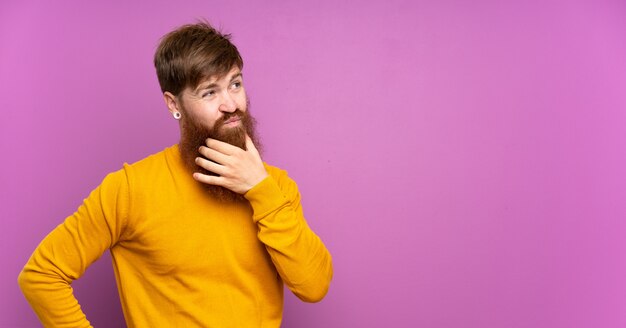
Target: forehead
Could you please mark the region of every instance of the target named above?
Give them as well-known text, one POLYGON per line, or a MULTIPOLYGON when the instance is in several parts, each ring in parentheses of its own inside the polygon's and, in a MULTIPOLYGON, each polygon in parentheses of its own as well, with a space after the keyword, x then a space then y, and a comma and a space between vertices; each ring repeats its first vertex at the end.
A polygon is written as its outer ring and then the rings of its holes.
POLYGON ((219 85, 219 84, 228 83, 234 78, 241 75, 241 69, 235 65, 232 69, 225 74, 219 75, 214 75, 208 78, 201 81, 195 89, 197 90, 199 89, 206 88, 210 86, 219 85))

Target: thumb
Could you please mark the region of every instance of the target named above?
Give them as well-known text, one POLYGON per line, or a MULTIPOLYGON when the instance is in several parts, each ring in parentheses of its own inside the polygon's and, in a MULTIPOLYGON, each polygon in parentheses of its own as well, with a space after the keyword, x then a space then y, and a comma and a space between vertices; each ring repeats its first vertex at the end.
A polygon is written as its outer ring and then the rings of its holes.
POLYGON ((250 137, 250 136, 246 134, 246 149, 247 151, 258 152, 254 143, 250 137))

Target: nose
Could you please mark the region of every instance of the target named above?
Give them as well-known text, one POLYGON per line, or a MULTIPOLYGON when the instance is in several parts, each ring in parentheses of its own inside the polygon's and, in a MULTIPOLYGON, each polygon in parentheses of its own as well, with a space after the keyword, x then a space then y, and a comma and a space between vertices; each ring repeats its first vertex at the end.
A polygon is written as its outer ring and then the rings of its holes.
POLYGON ((223 98, 222 96, 222 101, 220 105, 219 110, 223 112, 227 112, 231 113, 235 111, 237 109, 237 105, 234 99, 230 93, 229 92, 225 92, 223 98))

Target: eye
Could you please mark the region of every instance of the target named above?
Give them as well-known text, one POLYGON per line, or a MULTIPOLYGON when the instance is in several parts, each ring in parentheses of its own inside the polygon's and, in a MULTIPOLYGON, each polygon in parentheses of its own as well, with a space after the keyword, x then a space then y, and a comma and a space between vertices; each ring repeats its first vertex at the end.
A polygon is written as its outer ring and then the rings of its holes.
POLYGON ((215 91, 213 90, 207 90, 206 92, 202 94, 203 99, 204 98, 211 97, 215 94, 215 91))
POLYGON ((242 86, 242 82, 240 81, 236 81, 232 83, 231 86, 232 89, 238 89, 242 86))

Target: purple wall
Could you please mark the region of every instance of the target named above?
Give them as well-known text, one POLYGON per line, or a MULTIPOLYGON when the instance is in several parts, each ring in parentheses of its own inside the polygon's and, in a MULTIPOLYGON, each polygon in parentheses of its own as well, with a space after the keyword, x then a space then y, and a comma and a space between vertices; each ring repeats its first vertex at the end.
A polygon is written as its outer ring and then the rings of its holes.
MULTIPOLYGON (((334 1, 196 2, 152 1, 146 3, 90 1, 14 1, 0 3, 0 155, 1 236, 0 327, 34 327, 37 320, 18 289, 16 276, 39 241, 77 207, 106 174, 176 142, 179 134, 162 101, 151 60, 158 38, 175 27, 203 16, 232 34, 246 61, 244 75, 265 147, 265 160, 288 170, 301 187, 307 219, 334 255, 335 275, 328 297, 318 304, 305 304, 288 295, 283 326, 289 327, 626 327, 626 71, 626 4, 622 1, 414 1, 376 0, 346 5, 334 1)), ((122 317, 108 254, 74 284, 80 302, 96 327, 122 326, 122 317)))

